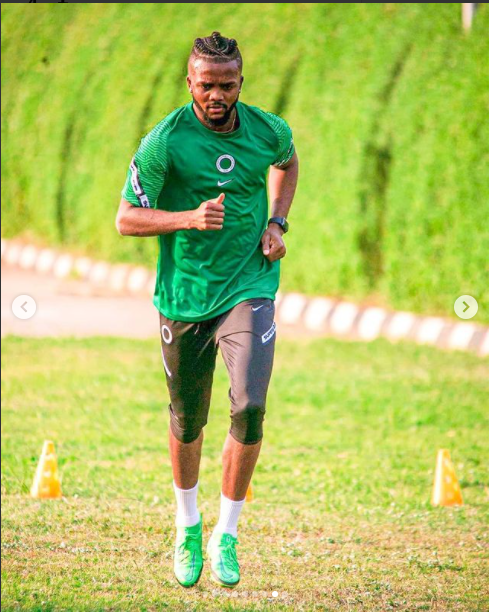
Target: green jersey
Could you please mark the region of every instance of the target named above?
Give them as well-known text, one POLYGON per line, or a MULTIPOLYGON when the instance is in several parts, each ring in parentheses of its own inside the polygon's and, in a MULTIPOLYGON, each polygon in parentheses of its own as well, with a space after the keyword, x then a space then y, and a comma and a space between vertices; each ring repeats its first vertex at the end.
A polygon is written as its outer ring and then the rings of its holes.
POLYGON ((208 319, 223 313, 245 299, 256 298, 274 298, 279 285, 280 261, 269 262, 262 252, 261 239, 268 222, 267 172, 270 165, 281 166, 288 162, 294 153, 292 134, 286 122, 278 116, 240 102, 236 106, 240 126, 233 132, 219 133, 204 126, 197 118, 191 102, 169 114, 144 137, 129 167, 122 197, 135 206, 156 208, 174 212, 195 209, 204 201, 215 198, 225 192, 225 216, 222 230, 202 230, 192 229, 159 235, 159 254, 155 291, 153 301, 158 310, 169 319, 196 322, 208 319))

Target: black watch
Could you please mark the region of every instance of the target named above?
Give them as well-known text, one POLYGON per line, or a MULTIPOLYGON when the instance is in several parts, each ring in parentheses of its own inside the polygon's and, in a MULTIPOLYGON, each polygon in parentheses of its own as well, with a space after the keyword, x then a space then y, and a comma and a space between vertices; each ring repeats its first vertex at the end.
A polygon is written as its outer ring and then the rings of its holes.
POLYGON ((279 225, 283 230, 284 234, 285 233, 289 230, 289 225, 285 217, 273 217, 268 220, 268 225, 271 223, 275 223, 279 225))

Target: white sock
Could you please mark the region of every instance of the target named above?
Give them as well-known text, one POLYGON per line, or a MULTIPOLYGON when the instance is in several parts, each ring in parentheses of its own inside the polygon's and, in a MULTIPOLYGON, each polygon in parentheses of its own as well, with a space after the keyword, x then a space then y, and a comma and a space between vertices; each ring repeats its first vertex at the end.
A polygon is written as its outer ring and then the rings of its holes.
POLYGON ((200 515, 197 506, 198 480, 194 487, 190 489, 179 489, 174 480, 173 485, 177 503, 177 511, 175 523, 176 526, 185 527, 189 527, 197 524, 200 520, 200 515))
POLYGON ((238 501, 231 500, 224 496, 221 491, 221 497, 220 514, 218 522, 215 528, 216 531, 228 533, 237 538, 237 524, 241 510, 246 500, 246 498, 242 500, 238 501))

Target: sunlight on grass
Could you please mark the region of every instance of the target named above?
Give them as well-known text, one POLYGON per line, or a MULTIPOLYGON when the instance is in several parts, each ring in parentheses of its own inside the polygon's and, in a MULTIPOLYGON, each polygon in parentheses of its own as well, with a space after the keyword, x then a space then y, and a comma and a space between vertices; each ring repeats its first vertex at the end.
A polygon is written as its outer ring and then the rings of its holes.
MULTIPOLYGON (((274 372, 268 398, 263 447, 253 479, 255 501, 246 505, 240 519, 238 554, 242 568, 242 581, 232 596, 209 581, 207 565, 197 587, 185 592, 174 582, 172 571, 174 503, 167 443, 168 400, 158 342, 96 338, 87 340, 24 339, 8 337, 2 341, 2 445, 3 609, 48 610, 181 610, 189 608, 211 610, 348 610, 424 610, 436 603, 438 610, 482 610, 489 600, 484 568, 488 560, 487 398, 489 389, 489 362, 466 354, 443 354, 428 348, 384 343, 358 344, 322 340, 290 342, 279 339, 274 372), (63 483, 63 501, 42 503, 29 498, 28 493, 44 440, 55 440, 63 483), (450 448, 466 505, 459 508, 433 508, 429 504, 436 449, 450 448)), ((229 425, 226 370, 219 360, 209 422, 206 426, 200 477, 199 505, 203 514, 205 541, 217 519, 220 484, 220 452, 229 425)))

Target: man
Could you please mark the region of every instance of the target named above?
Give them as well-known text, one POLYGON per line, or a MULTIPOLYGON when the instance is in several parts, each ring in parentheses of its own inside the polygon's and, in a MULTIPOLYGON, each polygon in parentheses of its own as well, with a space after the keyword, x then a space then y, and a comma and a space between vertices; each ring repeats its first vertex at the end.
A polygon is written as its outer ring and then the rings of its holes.
POLYGON ((187 83, 193 101, 173 111, 143 138, 129 168, 115 225, 122 236, 159 236, 160 251, 154 299, 160 319, 162 357, 170 398, 169 444, 177 505, 174 571, 179 584, 188 588, 197 582, 202 572, 202 517, 197 508, 198 477, 204 427, 207 422, 216 357, 219 347, 230 376, 231 425, 223 450, 223 470, 220 515, 207 546, 213 580, 226 587, 233 587, 241 580, 236 553, 238 519, 260 450, 267 391, 272 369, 275 339, 274 301, 279 282, 279 261, 286 253, 283 236, 288 227, 286 219, 296 187, 299 166, 290 129, 282 118, 238 101, 242 85, 242 60, 236 41, 214 32, 210 37, 196 39, 188 63, 187 83), (270 167, 269 184, 272 211, 269 220, 266 174, 270 167))

